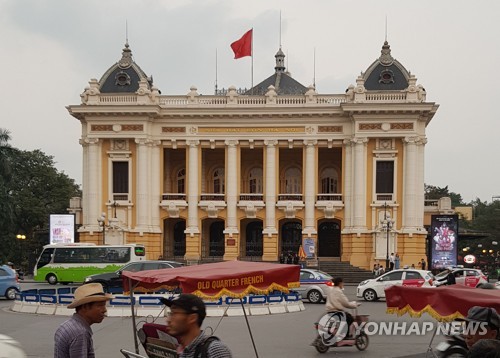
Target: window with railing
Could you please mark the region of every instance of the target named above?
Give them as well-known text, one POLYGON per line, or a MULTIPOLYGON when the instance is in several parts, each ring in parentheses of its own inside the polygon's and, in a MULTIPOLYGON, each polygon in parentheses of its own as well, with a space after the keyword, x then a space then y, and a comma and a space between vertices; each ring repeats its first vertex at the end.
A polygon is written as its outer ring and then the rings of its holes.
POLYGON ((380 160, 376 162, 376 186, 375 184, 376 192, 376 200, 381 201, 389 201, 393 200, 394 188, 394 161, 388 161, 380 160))
POLYGON ((185 193, 185 182, 186 172, 184 167, 177 172, 177 193, 185 193))
POLYGON ((301 182, 302 178, 301 171, 295 167, 286 169, 285 174, 284 181, 282 189, 282 193, 289 194, 301 194, 302 190, 301 182))
POLYGON ((338 175, 337 171, 333 168, 325 168, 321 173, 320 177, 321 179, 321 193, 328 194, 334 193, 338 193, 338 175))
POLYGON ((258 194, 263 192, 263 184, 262 186, 263 179, 263 173, 262 168, 254 168, 250 171, 249 176, 249 193, 254 194, 258 194))
POLYGON ((113 200, 128 200, 129 186, 129 165, 128 161, 112 161, 112 184, 113 200))
POLYGON ((224 194, 225 188, 225 181, 224 174, 225 176, 224 169, 222 168, 217 168, 213 173, 212 177, 213 191, 214 194, 224 194))

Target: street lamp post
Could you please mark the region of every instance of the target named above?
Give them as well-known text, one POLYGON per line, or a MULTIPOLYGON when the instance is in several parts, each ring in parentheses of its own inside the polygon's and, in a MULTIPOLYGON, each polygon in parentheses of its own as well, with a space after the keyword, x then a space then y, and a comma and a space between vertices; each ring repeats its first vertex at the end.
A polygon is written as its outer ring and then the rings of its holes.
POLYGON ((17 233, 16 238, 19 242, 20 252, 20 258, 21 262, 19 264, 21 268, 24 264, 25 258, 24 260, 25 254, 24 255, 25 248, 23 242, 25 242, 26 238, 27 238, 26 235, 22 234, 18 234, 17 233))
POLYGON ((106 225, 105 221, 106 217, 106 214, 103 212, 100 217, 97 218, 97 220, 99 224, 100 227, 102 227, 102 237, 103 245, 105 245, 105 231, 106 225))
POLYGON ((384 206, 384 217, 382 221, 381 222, 382 229, 386 232, 386 272, 389 268, 389 241, 390 233, 393 227, 394 221, 391 219, 390 214, 387 213, 387 204, 385 201, 384 206))

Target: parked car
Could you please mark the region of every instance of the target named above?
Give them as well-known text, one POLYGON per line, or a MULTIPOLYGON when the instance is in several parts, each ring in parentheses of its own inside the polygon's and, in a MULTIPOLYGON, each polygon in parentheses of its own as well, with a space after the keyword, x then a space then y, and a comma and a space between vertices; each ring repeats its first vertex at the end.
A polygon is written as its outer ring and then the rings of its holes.
POLYGON ((425 286, 428 287, 432 287, 433 281, 433 276, 431 271, 411 269, 396 269, 388 272, 376 278, 363 281, 357 286, 357 297, 362 298, 367 301, 375 301, 381 298, 385 298, 385 289, 390 286, 397 285, 419 287, 425 286))
POLYGON ((0 268, 0 296, 4 296, 7 299, 11 300, 15 299, 16 293, 20 291, 20 285, 19 285, 17 273, 8 266, 3 264, 0 268))
POLYGON ((495 288, 498 289, 500 289, 500 281, 497 281, 495 284, 495 288))
POLYGON ((456 284, 464 285, 470 287, 480 287, 489 282, 486 276, 480 269, 458 268, 451 268, 453 269, 445 270, 435 276, 434 286, 439 286, 447 284, 447 276, 451 271, 455 277, 456 284))
POLYGON ((332 276, 324 272, 318 270, 312 269, 300 269, 300 287, 295 290, 301 294, 302 298, 306 298, 311 303, 319 303, 326 299, 327 288, 333 286, 332 281, 332 276))
POLYGON ((84 283, 89 283, 94 282, 101 283, 105 292, 120 292, 123 288, 122 272, 127 271, 136 272, 141 271, 171 268, 179 267, 185 264, 173 261, 147 260, 130 263, 126 265, 114 272, 91 275, 85 278, 84 283))

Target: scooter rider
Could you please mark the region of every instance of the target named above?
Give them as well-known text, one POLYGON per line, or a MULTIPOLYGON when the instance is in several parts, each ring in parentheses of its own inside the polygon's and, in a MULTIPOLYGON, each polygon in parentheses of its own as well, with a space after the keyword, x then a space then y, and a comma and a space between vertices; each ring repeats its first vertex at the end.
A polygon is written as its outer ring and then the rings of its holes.
POLYGON ((342 277, 338 277, 332 280, 334 286, 328 290, 326 304, 326 311, 329 313, 339 311, 343 311, 346 315, 346 320, 349 328, 353 322, 353 318, 351 314, 344 309, 351 308, 357 308, 360 304, 355 301, 349 301, 343 292, 344 285, 342 277))

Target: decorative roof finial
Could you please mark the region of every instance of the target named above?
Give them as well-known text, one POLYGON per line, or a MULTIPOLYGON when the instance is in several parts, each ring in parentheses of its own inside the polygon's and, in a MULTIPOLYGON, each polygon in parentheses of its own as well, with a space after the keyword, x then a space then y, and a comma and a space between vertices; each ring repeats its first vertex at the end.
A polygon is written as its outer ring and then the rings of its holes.
POLYGON ((385 41, 381 51, 381 55, 379 58, 380 63, 385 66, 390 66, 394 62, 394 58, 391 55, 390 45, 389 45, 387 41, 385 41))
POLYGON ((118 64, 120 68, 125 69, 125 68, 129 68, 132 64, 133 60, 132 59, 132 55, 131 51, 129 47, 128 40, 125 44, 125 46, 122 51, 122 57, 118 64))

